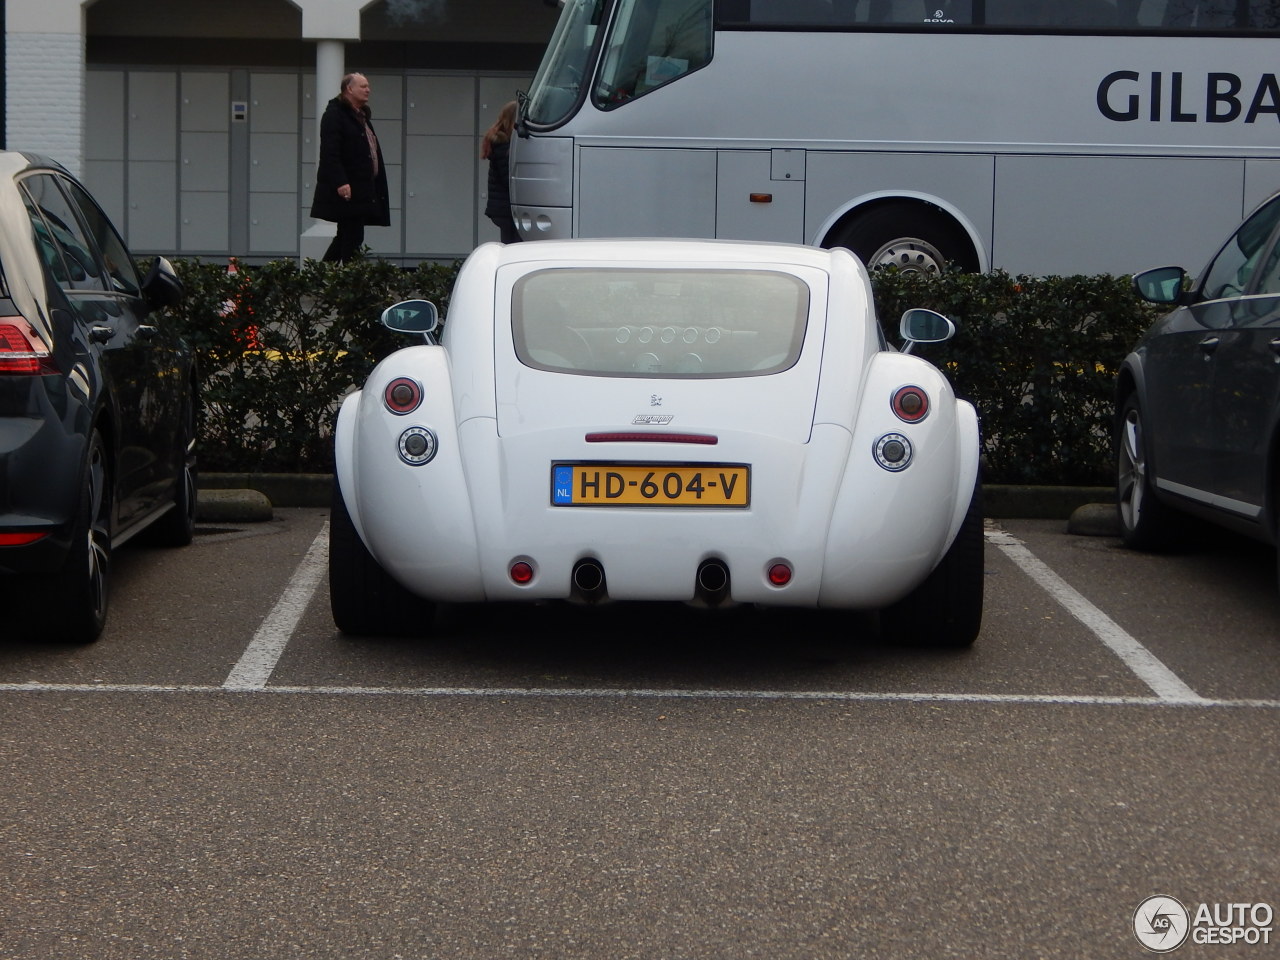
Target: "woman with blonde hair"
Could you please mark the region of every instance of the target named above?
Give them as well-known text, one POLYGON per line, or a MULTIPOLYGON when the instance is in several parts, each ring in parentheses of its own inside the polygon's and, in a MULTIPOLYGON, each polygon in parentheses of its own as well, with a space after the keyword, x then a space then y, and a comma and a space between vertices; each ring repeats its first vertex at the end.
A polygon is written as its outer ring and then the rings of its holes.
POLYGON ((517 101, 510 101, 502 107, 496 120, 483 137, 480 157, 489 161, 485 215, 499 228, 502 243, 511 243, 521 241, 511 211, 509 185, 509 150, 517 113, 517 101))

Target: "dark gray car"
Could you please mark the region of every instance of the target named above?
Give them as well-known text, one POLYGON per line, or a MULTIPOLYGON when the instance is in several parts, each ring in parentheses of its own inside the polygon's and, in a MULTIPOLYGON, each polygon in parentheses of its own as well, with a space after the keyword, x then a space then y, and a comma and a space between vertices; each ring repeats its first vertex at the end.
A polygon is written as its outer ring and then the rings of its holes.
POLYGON ((1164 267, 1140 273, 1134 279, 1139 294, 1151 302, 1174 305, 1174 309, 1151 327, 1122 365, 1117 384, 1118 506, 1122 537, 1129 546, 1146 549, 1168 545, 1176 539, 1179 515, 1190 513, 1272 544, 1277 542, 1280 489, 1280 193, 1259 206, 1230 237, 1193 284, 1180 267, 1164 267))
POLYGON ((168 262, 156 257, 146 278, 141 277, 117 232, 86 190, 59 165, 37 156, 0 151, 0 604, 3 636, 28 634, 47 640, 86 642, 97 638, 106 620, 112 550, 145 528, 160 542, 178 545, 191 542, 195 500, 195 383, 191 353, 157 317, 157 308, 178 302, 183 290, 168 262))

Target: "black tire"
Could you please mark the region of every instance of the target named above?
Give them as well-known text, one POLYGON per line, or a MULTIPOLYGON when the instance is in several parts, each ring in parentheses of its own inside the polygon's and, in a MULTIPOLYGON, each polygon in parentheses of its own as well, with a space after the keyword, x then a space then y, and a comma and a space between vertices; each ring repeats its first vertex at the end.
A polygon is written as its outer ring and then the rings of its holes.
POLYGON ((328 571, 331 613, 338 628, 343 634, 396 637, 429 636, 433 631, 437 604, 411 593, 391 577, 368 551, 352 521, 339 485, 334 478, 330 520, 330 537, 328 571))
POLYGON ((42 611, 37 637, 52 642, 74 644, 87 644, 99 639, 106 622, 110 598, 112 489, 107 448, 100 433, 95 429, 90 438, 78 510, 73 527, 70 550, 62 568, 55 576, 40 585, 48 595, 37 605, 42 611))
POLYGON ((1153 476, 1149 468, 1149 460, 1141 409, 1136 394, 1130 393, 1122 405, 1116 440, 1117 496, 1117 516, 1121 539, 1127 547, 1140 550, 1157 550, 1171 547, 1178 539, 1183 525, 1177 513, 1159 500, 1155 492, 1153 476))
POLYGON ((941 274, 949 262, 967 272, 976 272, 980 264, 967 233, 949 216, 936 208, 895 203, 877 207, 856 216, 834 236, 832 245, 846 247, 856 254, 871 272, 892 266, 901 271, 935 276, 941 274))
POLYGON ((145 542, 162 547, 181 547, 189 545, 194 537, 198 489, 198 473, 196 452, 195 399, 192 393, 183 402, 182 427, 179 435, 178 460, 172 507, 145 532, 145 542))
POLYGON ((880 612, 881 638, 913 644, 959 649, 970 647, 980 634, 984 600, 984 542, 982 507, 982 487, 980 478, 976 483, 965 518, 955 539, 940 563, 919 586, 904 598, 880 612))

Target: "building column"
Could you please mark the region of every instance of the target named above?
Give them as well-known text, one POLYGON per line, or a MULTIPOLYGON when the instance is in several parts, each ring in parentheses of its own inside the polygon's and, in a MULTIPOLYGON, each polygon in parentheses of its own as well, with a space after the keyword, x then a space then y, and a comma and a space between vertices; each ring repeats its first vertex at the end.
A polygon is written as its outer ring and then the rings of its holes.
MULTIPOLYGON (((371 0, 292 0, 302 11, 302 39, 316 41, 316 72, 315 95, 316 117, 315 145, 318 159, 319 143, 319 125, 327 102, 337 95, 345 69, 345 43, 360 38, 359 10, 371 0)), ((312 221, 312 225, 303 231, 299 241, 299 260, 321 258, 336 233, 336 225, 326 221, 312 221)), ((309 207, 312 197, 302 197, 302 205, 309 207)))
POLYGON ((5 143, 8 149, 40 153, 55 159, 77 176, 81 175, 84 157, 85 19, 81 0, 6 0, 5 9, 5 72, 6 78, 5 143))
POLYGON ((336 40, 318 40, 317 44, 316 57, 316 149, 318 157, 319 145, 319 126, 326 104, 334 97, 338 95, 341 81, 346 72, 345 67, 345 42, 336 40))
MULTIPOLYGON (((338 40, 318 40, 316 53, 315 140, 316 159, 318 160, 320 142, 319 129, 325 108, 330 100, 337 95, 345 69, 345 42, 338 40)), ((336 234, 336 223, 316 220, 302 232, 299 241, 299 260, 321 259, 336 234)), ((311 197, 302 197, 304 206, 309 205, 311 197)))

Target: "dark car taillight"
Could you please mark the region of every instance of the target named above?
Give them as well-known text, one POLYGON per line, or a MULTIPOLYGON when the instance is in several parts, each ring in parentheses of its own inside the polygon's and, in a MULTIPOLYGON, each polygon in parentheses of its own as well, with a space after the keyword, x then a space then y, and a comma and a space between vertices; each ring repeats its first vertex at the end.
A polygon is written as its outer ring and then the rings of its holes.
POLYGON ((41 375, 59 372, 57 366, 47 346, 26 320, 20 317, 0 318, 0 375, 41 375))
POLYGON ((0 547, 9 546, 23 546, 35 542, 48 536, 48 532, 16 532, 10 533, 0 532, 0 547))

